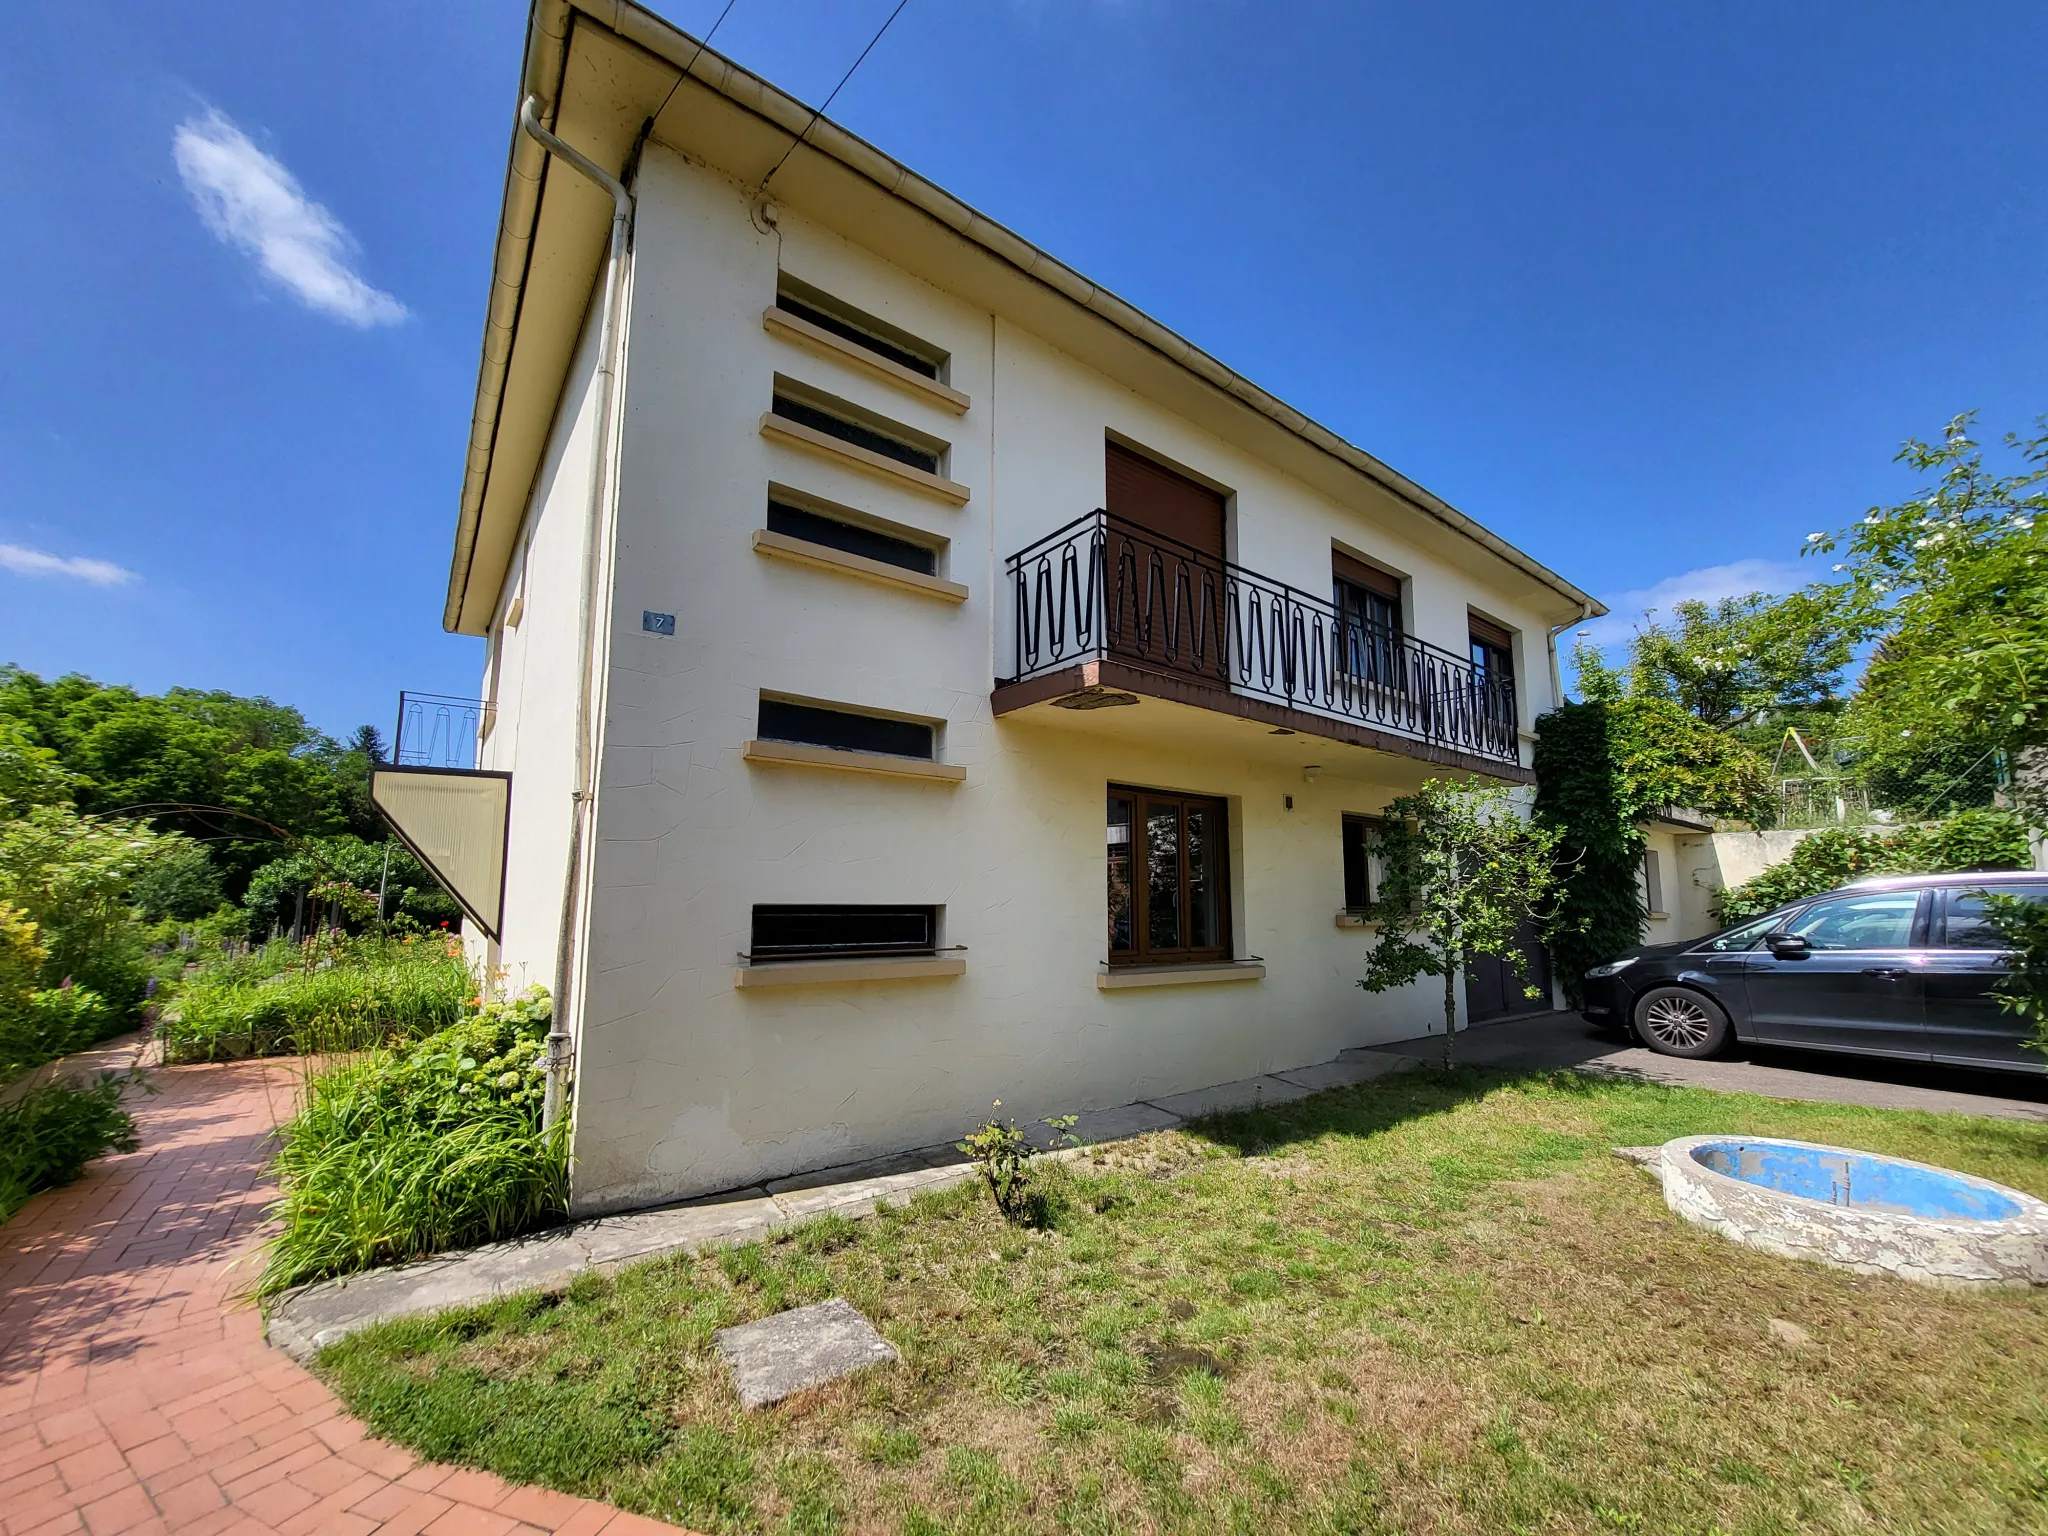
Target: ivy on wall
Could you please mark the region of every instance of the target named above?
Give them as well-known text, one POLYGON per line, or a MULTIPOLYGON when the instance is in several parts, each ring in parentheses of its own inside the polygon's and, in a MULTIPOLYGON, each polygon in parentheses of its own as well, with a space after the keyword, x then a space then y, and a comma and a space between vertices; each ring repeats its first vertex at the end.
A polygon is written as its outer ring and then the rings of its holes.
POLYGON ((1673 702, 1654 698, 1632 698, 1607 702, 1567 703, 1536 721, 1534 818, 1560 835, 1558 914, 1546 938, 1566 997, 1577 1007, 1585 970, 1640 942, 1647 915, 1637 879, 1645 848, 1641 824, 1661 806, 1680 806, 1719 816, 1752 816, 1768 801, 1771 774, 1763 761, 1732 735, 1702 723, 1673 702))

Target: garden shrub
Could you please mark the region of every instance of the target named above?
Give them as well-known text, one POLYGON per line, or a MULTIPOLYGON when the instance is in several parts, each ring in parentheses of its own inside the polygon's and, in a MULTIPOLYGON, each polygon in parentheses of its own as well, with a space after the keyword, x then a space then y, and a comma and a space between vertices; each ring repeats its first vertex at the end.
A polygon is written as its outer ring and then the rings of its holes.
POLYGON ((309 1082, 304 1110, 284 1130, 276 1167, 282 1193, 277 1209, 283 1227, 271 1246, 259 1289, 266 1295, 305 1282, 512 1236, 557 1221, 567 1213, 568 1117, 544 1133, 540 1126, 551 1005, 545 991, 536 987, 512 1002, 487 1004, 471 1017, 423 1039, 402 1042, 321 1074, 309 1082))
POLYGON ((276 942, 247 957, 215 961, 184 985, 176 1011, 159 1026, 168 1063, 276 1054, 318 1054, 365 1049, 395 1039, 416 1039, 454 1026, 479 989, 457 945, 442 937, 395 940, 372 938, 300 947, 276 942), (297 959, 295 968, 279 969, 279 960, 297 959))
POLYGON ((2029 868, 2032 861, 2025 819, 2012 811, 1975 810, 1960 813, 1946 821, 1885 832, 1860 828, 1827 828, 1802 838, 1788 858, 1745 883, 1718 893, 1714 902, 1720 922, 1732 924, 1860 879, 1880 875, 2029 868))
POLYGON ((82 1085, 60 1079, 37 1086, 10 1105, 0 1106, 0 1223, 10 1218, 34 1193, 74 1181, 90 1161, 111 1151, 134 1151, 136 1144, 133 1120, 120 1106, 124 1080, 111 1073, 103 1073, 94 1084, 82 1085))

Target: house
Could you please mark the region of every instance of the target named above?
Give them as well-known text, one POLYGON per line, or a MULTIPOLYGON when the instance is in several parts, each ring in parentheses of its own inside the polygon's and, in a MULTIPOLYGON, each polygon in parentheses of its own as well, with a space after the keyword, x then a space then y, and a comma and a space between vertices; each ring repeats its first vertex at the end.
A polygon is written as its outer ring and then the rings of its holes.
POLYGON ((1346 1047, 1425 1032, 1440 1005, 1427 991, 1374 998, 1355 987, 1367 941, 1350 910, 1370 899, 1370 820, 1390 798, 1435 775, 1529 784, 1529 726, 1558 694, 1554 635, 1600 609, 1584 593, 1431 494, 872 147, 626 0, 537 0, 529 26, 445 623, 486 640, 479 767, 510 781, 502 907, 477 955, 516 986, 551 985, 575 1056, 574 1208, 590 1212, 670 1200, 956 1137, 999 1100, 1021 1119, 1123 1103, 1327 1059, 1346 1047))

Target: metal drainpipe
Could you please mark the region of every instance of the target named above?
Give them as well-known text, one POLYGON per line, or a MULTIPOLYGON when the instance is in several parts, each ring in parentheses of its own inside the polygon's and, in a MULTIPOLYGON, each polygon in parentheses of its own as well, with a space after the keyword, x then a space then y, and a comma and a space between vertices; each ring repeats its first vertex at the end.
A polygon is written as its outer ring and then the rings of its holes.
POLYGON ((1557 648, 1557 639, 1564 630, 1586 623, 1591 614, 1591 604, 1585 604, 1578 618, 1549 629, 1547 633, 1548 662, 1553 690, 1553 708, 1565 703, 1561 682, 1561 671, 1557 648))
POLYGON ((525 133, 611 195, 614 205, 597 362, 597 403, 579 599, 577 714, 570 839, 565 876, 543 1110, 543 1127, 552 1127, 562 1114, 573 1040, 568 1028, 580 906, 580 873, 591 792, 591 674, 600 544, 609 555, 609 520, 605 514, 606 473, 611 441, 618 309, 635 203, 625 184, 541 125, 534 95, 522 101, 518 122, 525 133))

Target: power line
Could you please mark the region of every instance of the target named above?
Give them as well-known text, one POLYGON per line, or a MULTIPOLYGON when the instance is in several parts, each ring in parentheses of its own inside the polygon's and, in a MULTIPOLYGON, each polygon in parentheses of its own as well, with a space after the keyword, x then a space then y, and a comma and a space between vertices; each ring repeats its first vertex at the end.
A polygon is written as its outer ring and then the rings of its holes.
POLYGON ((660 105, 648 120, 650 124, 659 118, 684 80, 690 77, 695 65, 738 1, 728 0, 711 28, 700 41, 688 64, 683 69, 660 105))
POLYGON ((763 180, 759 188, 764 191, 768 183, 793 153, 805 140, 813 127, 907 4, 909 0, 899 0, 895 8, 821 105, 815 110, 805 128, 763 180))

